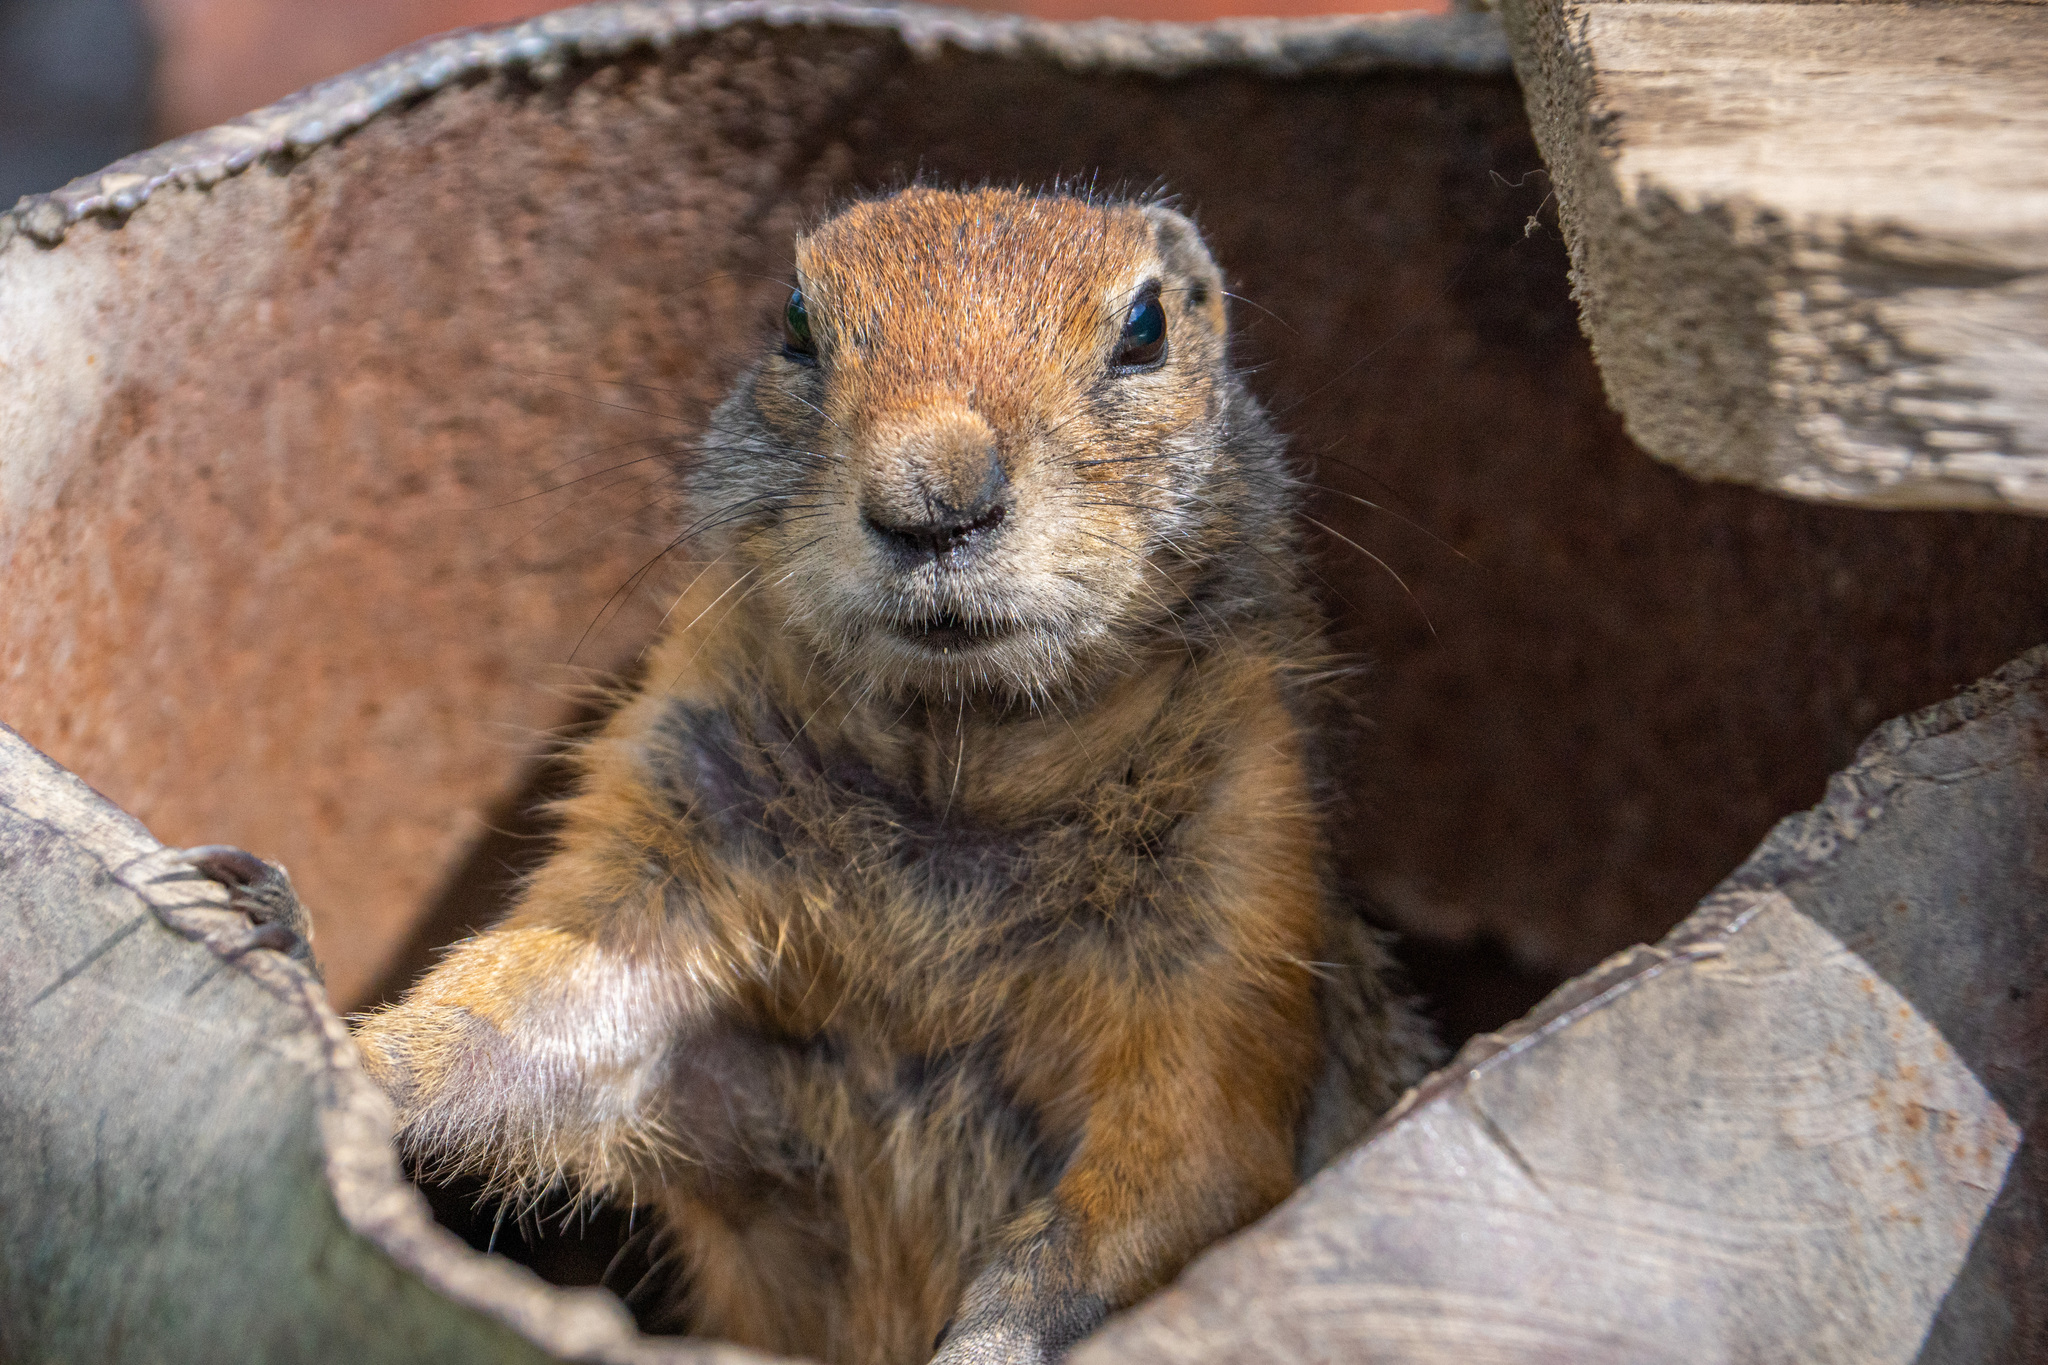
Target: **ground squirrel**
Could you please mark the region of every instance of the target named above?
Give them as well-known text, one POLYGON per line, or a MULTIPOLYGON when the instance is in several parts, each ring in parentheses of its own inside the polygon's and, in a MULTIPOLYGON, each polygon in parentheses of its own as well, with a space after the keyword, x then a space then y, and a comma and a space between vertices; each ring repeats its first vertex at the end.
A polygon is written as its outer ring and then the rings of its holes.
POLYGON ((1194 224, 1170 207, 1068 194, 914 189, 846 208, 800 239, 781 331, 678 465, 700 554, 641 682, 582 751, 556 849, 500 925, 458 946, 402 1000, 356 1027, 364 1062, 397 1104, 402 1146, 417 1160, 527 1193, 554 1183, 654 1205, 681 1253, 690 1321, 706 1335, 850 1365, 1053 1360, 1102 1319, 1172 1276, 1195 1251, 1271 1207, 1390 1103, 1417 1071, 1424 1036, 1385 983, 1383 950, 1331 884, 1317 675, 1327 651, 1306 589, 1285 446, 1227 362, 1224 282, 1194 224))

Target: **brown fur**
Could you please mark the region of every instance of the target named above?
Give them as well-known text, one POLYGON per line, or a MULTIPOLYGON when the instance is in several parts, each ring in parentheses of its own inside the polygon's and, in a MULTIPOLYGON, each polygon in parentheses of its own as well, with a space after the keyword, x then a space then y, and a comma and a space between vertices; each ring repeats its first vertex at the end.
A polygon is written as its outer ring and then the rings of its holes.
POLYGON ((1108 1313, 1164 1282, 1200 1247, 1268 1209, 1413 1079, 1421 1037, 1383 987, 1379 946, 1332 893, 1318 791, 1317 620, 1300 587, 1283 448, 1226 364, 1223 283, 1191 223, 1167 209, 1048 195, 918 190, 849 208, 798 243, 796 264, 817 354, 772 352, 722 407, 683 481, 712 545, 635 693, 587 748, 556 853, 503 924, 459 947, 397 1006, 363 1020, 356 1036, 416 1155, 530 1191, 554 1181, 657 1204, 687 1263, 689 1312, 700 1331, 849 1365, 920 1362, 945 1327, 944 1361, 1050 1360, 1108 1313), (1155 367, 1118 366, 1127 318, 1150 285, 1165 309, 1167 348, 1155 367))

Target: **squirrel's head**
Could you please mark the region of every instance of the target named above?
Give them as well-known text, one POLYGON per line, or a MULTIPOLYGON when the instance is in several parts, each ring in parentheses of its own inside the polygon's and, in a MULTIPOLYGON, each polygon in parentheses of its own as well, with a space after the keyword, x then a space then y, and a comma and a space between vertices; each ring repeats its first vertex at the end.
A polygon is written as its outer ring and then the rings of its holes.
POLYGON ((695 516, 732 519, 734 548, 768 605, 827 658, 890 691, 994 691, 1016 697, 1070 692, 1147 649, 1204 627, 1207 567, 1250 533, 1247 503, 1278 502, 1278 448, 1227 367, 1222 277, 1192 222, 1168 208, 996 190, 957 193, 918 188, 848 208, 797 241, 795 284, 768 355, 719 411, 691 479, 695 516))

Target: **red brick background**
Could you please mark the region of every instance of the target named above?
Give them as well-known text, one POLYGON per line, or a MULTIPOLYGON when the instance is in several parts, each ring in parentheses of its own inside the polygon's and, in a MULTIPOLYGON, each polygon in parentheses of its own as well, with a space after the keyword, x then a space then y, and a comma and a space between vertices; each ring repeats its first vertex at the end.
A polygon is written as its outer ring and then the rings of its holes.
MULTIPOLYGON (((373 59, 404 44, 450 29, 514 21, 560 6, 538 0, 296 0, 144 0, 163 43, 156 102, 163 137, 209 126, 270 102, 294 90, 373 59)), ((1058 20, 1111 16, 1141 19, 1195 21, 1234 15, 1293 15, 1404 10, 1442 11, 1448 0, 1018 0, 1013 4, 970 4, 972 8, 1013 10, 1058 20)))

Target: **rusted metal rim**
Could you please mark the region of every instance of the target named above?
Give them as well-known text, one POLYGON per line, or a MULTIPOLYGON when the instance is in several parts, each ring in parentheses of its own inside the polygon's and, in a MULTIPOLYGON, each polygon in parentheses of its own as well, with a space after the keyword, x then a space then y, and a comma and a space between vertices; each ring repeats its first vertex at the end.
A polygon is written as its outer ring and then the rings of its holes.
POLYGON ((748 26, 889 33, 923 60, 955 52, 1050 64, 1076 74, 1128 73, 1173 78, 1229 69, 1278 78, 1402 71, 1495 75, 1511 69, 1505 38, 1492 13, 1408 14, 1281 19, 1226 19, 1204 24, 1146 23, 1107 19, 1068 23, 916 5, 867 7, 830 0, 671 1, 617 0, 548 14, 508 26, 463 30, 420 42, 224 124, 139 152, 50 193, 26 196, 0 218, 0 252, 22 235, 47 248, 61 242, 72 225, 87 217, 124 218, 164 188, 204 189, 260 163, 289 163, 441 90, 498 74, 515 74, 545 86, 575 68, 652 54, 695 36, 748 26))

